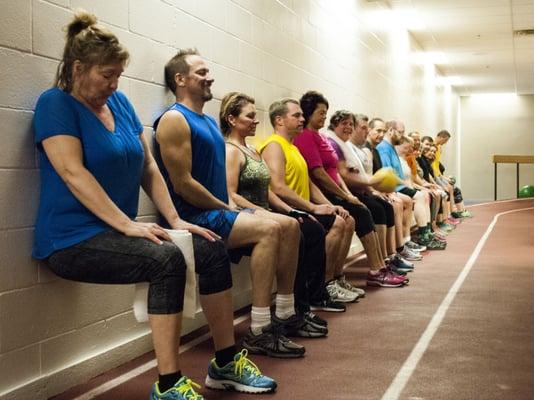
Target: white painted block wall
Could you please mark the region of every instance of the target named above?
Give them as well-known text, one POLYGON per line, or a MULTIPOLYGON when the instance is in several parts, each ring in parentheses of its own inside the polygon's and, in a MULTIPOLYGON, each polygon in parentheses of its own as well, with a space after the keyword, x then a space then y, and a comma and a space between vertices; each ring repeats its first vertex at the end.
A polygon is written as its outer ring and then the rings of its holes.
MULTIPOLYGON (((382 28, 390 26, 373 17, 378 12, 388 12, 375 3, 358 0, 43 0, 0 0, 0 119, 1 123, 0 176, 0 399, 26 398, 45 399, 122 362, 135 357, 151 349, 147 326, 136 324, 131 311, 133 287, 78 284, 58 279, 30 257, 34 220, 38 202, 39 180, 31 129, 32 110, 40 93, 51 86, 64 43, 62 27, 71 19, 74 9, 81 7, 95 13, 103 23, 115 32, 130 51, 132 57, 119 86, 130 98, 148 132, 153 121, 172 99, 163 88, 163 64, 181 47, 197 47, 208 60, 213 74, 215 99, 207 105, 207 111, 217 117, 221 98, 227 91, 242 90, 256 98, 262 123, 258 135, 263 138, 271 133, 266 110, 271 102, 285 96, 299 97, 307 89, 320 90, 329 99, 332 111, 341 108, 387 118, 403 117, 409 130, 419 130, 426 134, 455 127, 457 95, 445 95, 445 89, 436 85, 435 72, 410 63, 409 53, 420 48, 404 29, 387 30, 382 28)), ((247 267, 243 264, 235 273, 236 307, 246 304, 249 295, 247 267)), ((154 208, 143 194, 139 212, 142 219, 154 219, 154 208)), ((185 323, 187 332, 204 322, 200 316, 198 321, 185 323)))

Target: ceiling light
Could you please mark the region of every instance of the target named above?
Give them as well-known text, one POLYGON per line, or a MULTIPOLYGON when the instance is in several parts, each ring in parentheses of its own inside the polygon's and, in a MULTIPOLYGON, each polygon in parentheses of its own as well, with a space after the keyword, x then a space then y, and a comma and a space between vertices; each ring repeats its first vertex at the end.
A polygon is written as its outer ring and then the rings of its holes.
POLYGON ((464 83, 462 78, 458 76, 442 76, 439 78, 439 82, 444 85, 457 86, 462 86, 464 83))
POLYGON ((425 30, 427 27, 420 15, 418 11, 414 9, 396 9, 395 12, 395 17, 399 19, 400 24, 404 26, 407 30, 412 31, 418 31, 425 30))
POLYGON ((431 63, 429 64, 440 65, 448 64, 448 59, 443 52, 417 52, 412 54, 413 59, 415 64, 421 65, 431 63))

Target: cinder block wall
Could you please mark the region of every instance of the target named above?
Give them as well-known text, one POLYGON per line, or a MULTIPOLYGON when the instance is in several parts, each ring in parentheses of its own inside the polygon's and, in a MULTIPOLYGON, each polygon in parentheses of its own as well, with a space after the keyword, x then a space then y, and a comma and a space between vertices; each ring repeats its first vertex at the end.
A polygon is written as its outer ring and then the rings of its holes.
MULTIPOLYGON (((38 168, 31 132, 32 110, 40 93, 51 86, 64 42, 62 27, 70 20, 76 7, 84 8, 96 14, 102 23, 112 29, 131 52, 131 61, 119 86, 131 99, 149 134, 152 122, 171 100, 163 86, 162 65, 181 47, 197 47, 208 60, 215 80, 214 88, 215 99, 206 106, 209 113, 217 115, 221 97, 230 90, 244 91, 256 98, 262 123, 259 130, 260 138, 272 133, 265 110, 273 100, 287 96, 299 97, 307 89, 320 90, 330 99, 331 111, 342 108, 386 118, 401 117, 410 129, 434 134, 440 128, 455 128, 457 96, 437 84, 435 71, 411 63, 410 53, 419 49, 408 33, 384 17, 389 11, 374 3, 360 0, 105 0, 1 0, 0 29, 0 119, 1 123, 0 174, 0 398, 25 398, 44 399, 119 363, 151 349, 147 326, 135 323, 131 309, 133 287, 76 284, 58 279, 29 257, 39 190, 38 168)), ((236 306, 245 301, 248 291, 245 268, 236 275, 236 306)), ((154 208, 143 194, 139 215, 145 219, 154 218, 154 208)), ((186 322, 185 331, 190 330, 204 321, 200 318, 196 323, 186 322)))

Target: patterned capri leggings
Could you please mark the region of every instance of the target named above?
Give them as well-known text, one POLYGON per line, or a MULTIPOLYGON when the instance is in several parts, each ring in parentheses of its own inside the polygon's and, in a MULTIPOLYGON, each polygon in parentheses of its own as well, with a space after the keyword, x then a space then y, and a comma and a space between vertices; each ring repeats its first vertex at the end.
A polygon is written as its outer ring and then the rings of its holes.
MULTIPOLYGON (((183 308, 186 264, 183 255, 177 246, 165 240, 161 246, 145 238, 127 237, 115 230, 108 230, 71 247, 54 252, 47 260, 50 268, 56 275, 69 280, 102 284, 131 284, 145 281, 149 282, 148 314, 172 314, 181 312, 183 308)), ((197 235, 193 235, 193 243, 196 272, 199 276, 199 291, 202 296, 224 291, 232 287, 232 280, 228 255, 222 241, 211 242, 197 235)))

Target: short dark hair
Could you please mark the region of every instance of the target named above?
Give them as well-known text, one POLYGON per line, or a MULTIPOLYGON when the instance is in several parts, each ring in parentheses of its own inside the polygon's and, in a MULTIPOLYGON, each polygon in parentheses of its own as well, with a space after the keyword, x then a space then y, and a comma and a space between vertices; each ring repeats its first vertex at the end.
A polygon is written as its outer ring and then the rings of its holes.
POLYGON ((167 88, 173 93, 175 93, 177 88, 175 80, 176 73, 184 74, 188 74, 190 67, 186 60, 187 56, 194 55, 201 55, 196 48, 188 48, 186 49, 179 49, 176 55, 171 58, 166 64, 164 69, 164 73, 165 81, 167 88))
POLYGON ((329 104, 326 98, 320 93, 316 91, 308 91, 301 97, 300 101, 300 105, 303 111, 303 116, 305 120, 304 125, 307 125, 309 119, 320 103, 321 104, 325 104, 328 109, 329 104))
POLYGON ((292 103, 298 105, 299 103, 296 99, 290 98, 286 98, 279 100, 272 103, 269 108, 269 116, 271 124, 274 129, 276 117, 280 116, 282 117, 286 115, 289 111, 287 105, 288 103, 292 103))
POLYGON ((437 133, 437 137, 448 138, 452 137, 451 136, 451 134, 446 130, 442 130, 437 133))
POLYGON ((345 110, 338 110, 331 116, 330 121, 328 128, 329 130, 333 130, 343 121, 347 119, 351 118, 355 126, 356 120, 354 115, 352 112, 345 110))
POLYGON ((421 138, 421 142, 428 141, 432 143, 434 142, 433 138, 429 136, 424 136, 421 138))
POLYGON ((374 127, 376 123, 376 122, 380 122, 384 123, 384 120, 380 118, 376 117, 372 119, 371 120, 369 123, 369 127, 370 129, 374 129, 374 127))

